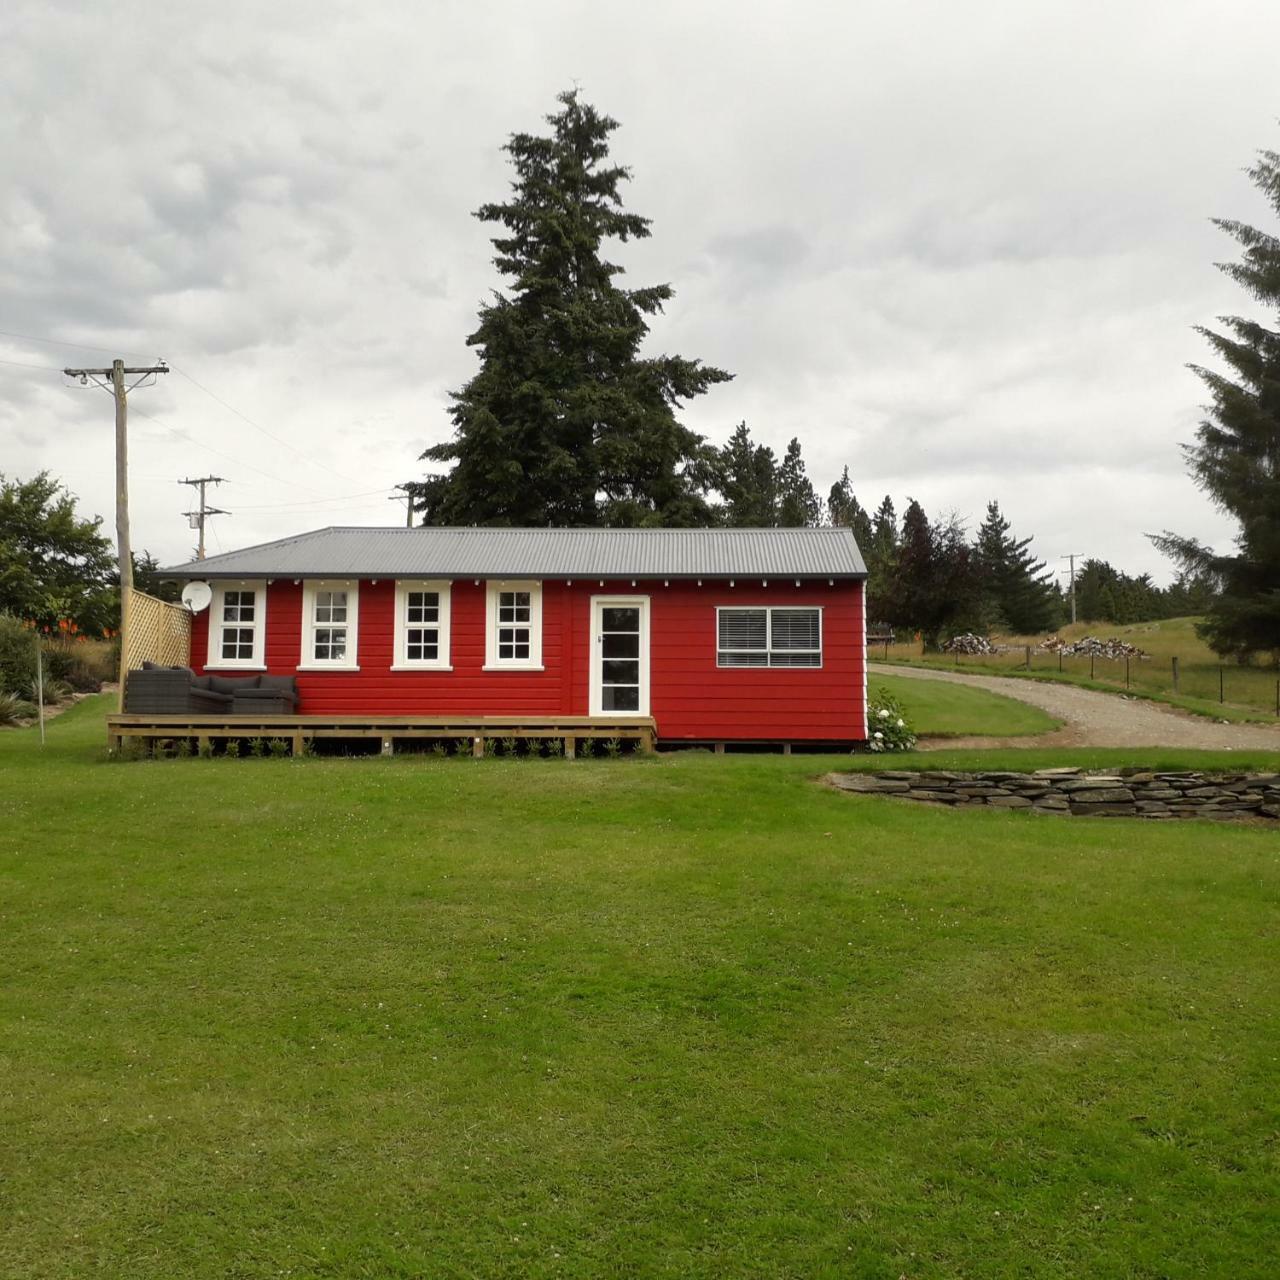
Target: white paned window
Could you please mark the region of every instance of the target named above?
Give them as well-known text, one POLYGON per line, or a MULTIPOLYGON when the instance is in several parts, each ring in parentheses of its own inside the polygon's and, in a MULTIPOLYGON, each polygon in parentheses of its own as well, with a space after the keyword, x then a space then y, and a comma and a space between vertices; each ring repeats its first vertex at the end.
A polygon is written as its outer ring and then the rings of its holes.
POLYGON ((450 583, 446 581, 399 581, 396 585, 395 655, 392 670, 450 669, 450 583))
POLYGON ((231 582, 213 585, 210 606, 209 639, 206 666, 213 668, 265 669, 264 647, 266 583, 259 582, 231 582))
POLYGON ((540 582, 532 581, 505 582, 491 580, 487 587, 486 667, 500 669, 542 669, 542 591, 540 582))
POLYGON ((358 584, 354 582, 309 581, 304 585, 302 643, 300 669, 326 670, 330 669, 357 670, 358 584))
POLYGON ((722 607, 717 610, 717 666, 722 667, 822 667, 821 609, 816 607, 722 607))

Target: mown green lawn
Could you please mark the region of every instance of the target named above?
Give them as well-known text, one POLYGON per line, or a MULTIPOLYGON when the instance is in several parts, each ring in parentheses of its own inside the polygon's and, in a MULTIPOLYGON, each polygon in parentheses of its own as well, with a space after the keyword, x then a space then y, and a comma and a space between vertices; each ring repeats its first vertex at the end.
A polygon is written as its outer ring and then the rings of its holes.
MULTIPOLYGON (((18 1277, 724 1277, 1236 1277, 1273 1275, 1276 1252, 1280 840, 1270 830, 941 811, 823 790, 812 776, 872 759, 687 754, 648 761, 220 760, 103 764, 98 709, 86 705, 53 723, 43 757, 28 732, 0 736, 0 1275, 18 1277)), ((1090 751, 1073 759, 1117 762, 1125 753, 1090 751)), ((979 759, 956 751, 926 763, 979 759)))
POLYGON ((1036 735, 1050 732, 1060 727, 1060 722, 1041 709, 1000 694, 940 680, 924 680, 875 674, 869 678, 869 690, 873 697, 877 689, 885 689, 901 704, 909 722, 919 735, 949 737, 975 735, 1005 737, 1036 735))

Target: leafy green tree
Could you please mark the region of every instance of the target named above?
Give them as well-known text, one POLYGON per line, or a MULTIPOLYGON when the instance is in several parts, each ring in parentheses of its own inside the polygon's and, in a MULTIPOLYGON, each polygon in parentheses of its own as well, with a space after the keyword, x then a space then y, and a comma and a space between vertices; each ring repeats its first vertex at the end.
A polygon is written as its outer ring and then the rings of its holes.
POLYGON ((132 553, 133 573, 133 584, 136 590, 169 602, 178 602, 181 597, 181 585, 170 579, 165 579, 160 576, 158 559, 148 551, 144 549, 142 553, 132 553))
POLYGON ((706 495, 715 478, 715 451, 676 419, 679 406, 732 375, 679 356, 641 357, 650 317, 674 295, 667 283, 629 290, 617 285, 623 269, 600 256, 606 240, 628 241, 649 236, 650 221, 623 208, 619 188, 629 171, 609 161, 609 137, 618 124, 580 99, 577 90, 561 94, 549 137, 515 133, 505 147, 517 175, 509 201, 482 205, 476 217, 504 228, 495 238, 495 264, 510 286, 480 310, 479 326, 467 341, 480 350, 481 369, 452 400, 453 439, 425 450, 424 460, 453 465, 451 471, 426 478, 419 502, 427 523, 511 525, 694 525, 711 523, 715 515, 706 495))
POLYGON ((1052 585, 1052 577, 1043 562, 1035 559, 1028 549, 1032 538, 1016 539, 995 500, 988 503, 986 518, 978 531, 975 547, 975 570, 983 617, 989 623, 1016 634, 1028 634, 1056 627, 1060 620, 1052 585))
POLYGON ((778 506, 776 523, 783 527, 815 527, 822 523, 823 509, 821 500, 807 475, 799 439, 793 437, 777 470, 778 506))
MULTIPOLYGON (((1258 650, 1280 655, 1280 331, 1239 316, 1220 317, 1225 333, 1199 329, 1231 371, 1230 376, 1199 366, 1192 366, 1211 391, 1210 416, 1198 427, 1197 444, 1184 447, 1192 475, 1218 508, 1232 516, 1238 524, 1234 554, 1221 554, 1193 539, 1167 531, 1154 542, 1189 570, 1211 576, 1221 587, 1199 629, 1217 653, 1246 659, 1258 650)), ((1243 247, 1243 260, 1217 265, 1267 309, 1280 308, 1280 236, 1231 219, 1214 221, 1243 247)), ((1263 151, 1248 174, 1280 216, 1280 152, 1263 151)))
POLYGON ((773 527, 777 521, 778 491, 777 460, 771 448, 753 441, 746 423, 742 421, 718 454, 716 487, 723 498, 722 522, 733 527, 773 527))
POLYGON ((44 470, 27 481, 0 477, 0 610, 48 630, 66 618, 87 634, 100 634, 118 621, 119 603, 115 561, 109 540, 100 533, 101 518, 86 519, 76 514, 75 498, 44 470))

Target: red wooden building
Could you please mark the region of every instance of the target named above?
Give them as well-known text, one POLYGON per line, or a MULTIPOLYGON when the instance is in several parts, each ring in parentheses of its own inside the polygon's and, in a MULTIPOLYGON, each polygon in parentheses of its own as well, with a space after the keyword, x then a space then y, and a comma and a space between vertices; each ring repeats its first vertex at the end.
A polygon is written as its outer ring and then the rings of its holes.
POLYGON ((865 566, 849 529, 660 530, 437 528, 328 528, 166 569, 167 578, 208 582, 213 600, 194 617, 190 661, 202 675, 295 674, 302 716, 652 716, 661 742, 775 742, 842 745, 866 739, 865 566))

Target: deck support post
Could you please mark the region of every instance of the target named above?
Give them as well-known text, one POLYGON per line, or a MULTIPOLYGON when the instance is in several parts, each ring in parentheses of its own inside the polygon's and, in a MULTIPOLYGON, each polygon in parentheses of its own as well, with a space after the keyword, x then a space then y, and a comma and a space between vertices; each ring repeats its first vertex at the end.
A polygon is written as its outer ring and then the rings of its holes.
POLYGON ((295 759, 304 755, 306 751, 306 744, 304 736, 300 731, 292 736, 292 754, 295 759))
POLYGON ((722 741, 714 743, 714 753, 717 755, 724 755, 726 750, 725 743, 722 741))
POLYGON ((484 743, 485 739, 481 736, 474 736, 472 742, 472 754, 474 759, 481 759, 484 755, 484 743))
POLYGON ((792 744, 788 742, 783 744, 782 752, 784 756, 790 756, 792 753, 792 744))
POLYGON ((208 735, 198 735, 196 740, 197 744, 197 755, 203 755, 211 750, 212 738, 208 735))
POLYGON ((576 758, 576 737, 568 735, 564 738, 564 754, 566 759, 571 760, 576 758))
POLYGON ((394 754, 394 748, 392 736, 383 734, 381 738, 381 755, 388 758, 394 754))
POLYGON ((647 729, 641 732, 638 742, 640 752, 644 754, 653 754, 655 750, 655 744, 653 732, 647 729))

